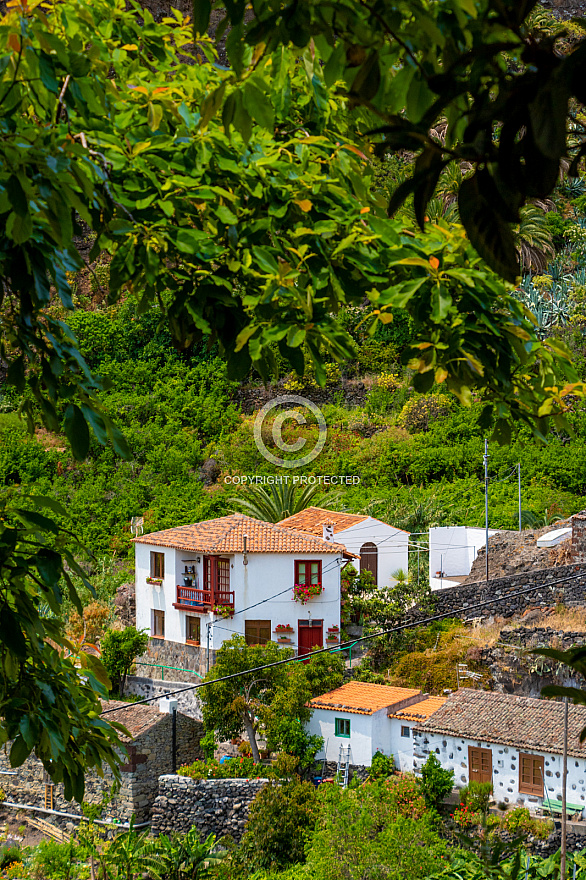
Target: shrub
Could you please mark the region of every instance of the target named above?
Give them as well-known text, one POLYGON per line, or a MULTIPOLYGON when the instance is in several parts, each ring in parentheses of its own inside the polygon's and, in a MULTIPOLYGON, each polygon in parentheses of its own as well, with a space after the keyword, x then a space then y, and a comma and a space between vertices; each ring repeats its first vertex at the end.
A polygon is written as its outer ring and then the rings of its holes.
POLYGON ((122 630, 108 630, 101 642, 102 660, 112 684, 112 689, 122 695, 127 675, 136 658, 146 650, 149 638, 146 631, 137 631, 135 627, 129 626, 122 630))
POLYGON ((491 782, 480 783, 472 780, 468 785, 460 791, 460 799, 462 803, 469 807, 471 811, 476 812, 487 813, 490 797, 493 791, 493 787, 491 782))
POLYGON ((390 778, 385 782, 383 791, 388 801, 388 808, 394 817, 401 816, 413 819, 422 818, 428 811, 428 806, 423 794, 421 782, 412 774, 401 774, 390 778))
POLYGON ((437 808, 441 803, 446 795, 450 793, 453 787, 454 777, 454 771, 443 769, 435 754, 431 753, 422 768, 421 774, 422 776, 421 785, 422 793, 429 808, 437 808))
POLYGON ((22 857, 20 847, 13 845, 0 847, 0 869, 3 870, 10 864, 14 862, 20 862, 22 857))
POLYGON ((378 750, 372 759, 369 775, 369 779, 387 778, 393 774, 395 770, 394 758, 391 756, 387 756, 378 750))
POLYGON ((405 428, 410 434, 419 433, 428 431, 434 421, 445 417, 449 414, 451 407, 451 402, 447 395, 436 393, 425 395, 418 395, 409 399, 401 411, 397 420, 398 424, 405 428))
POLYGON ((279 785, 270 782, 258 793, 251 806, 250 815, 242 841, 238 858, 245 862, 248 867, 254 869, 280 869, 305 860, 305 845, 315 826, 318 813, 318 798, 315 787, 310 783, 295 778, 279 785))
POLYGON ((81 848, 75 842, 62 843, 52 840, 42 840, 34 850, 30 868, 30 875, 37 880, 68 880, 72 874, 78 852, 81 848))
POLYGON ((192 764, 179 767, 178 774, 195 779, 203 779, 214 778, 218 779, 235 778, 269 778, 274 776, 275 772, 272 767, 267 767, 261 764, 255 764, 251 757, 243 757, 239 758, 233 758, 221 764, 217 759, 209 759, 205 761, 196 760, 192 764))

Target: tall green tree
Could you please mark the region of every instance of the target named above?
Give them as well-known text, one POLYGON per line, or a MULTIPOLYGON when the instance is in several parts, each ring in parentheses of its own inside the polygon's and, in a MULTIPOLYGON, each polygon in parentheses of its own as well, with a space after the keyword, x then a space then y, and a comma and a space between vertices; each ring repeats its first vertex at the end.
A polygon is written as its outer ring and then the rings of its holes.
POLYGON ((207 730, 215 730, 220 738, 230 738, 238 735, 244 730, 248 737, 255 762, 260 760, 256 735, 261 731, 273 748, 280 747, 300 757, 305 757, 307 750, 314 746, 314 755, 320 744, 310 741, 302 726, 312 716, 307 704, 312 697, 338 686, 343 680, 343 662, 339 655, 320 654, 307 663, 297 662, 256 672, 251 670, 293 656, 292 650, 282 648, 272 642, 265 645, 247 645, 244 636, 235 635, 224 643, 217 653, 216 662, 206 678, 210 683, 200 691, 204 724, 207 730), (236 679, 214 683, 215 679, 241 672, 236 679))

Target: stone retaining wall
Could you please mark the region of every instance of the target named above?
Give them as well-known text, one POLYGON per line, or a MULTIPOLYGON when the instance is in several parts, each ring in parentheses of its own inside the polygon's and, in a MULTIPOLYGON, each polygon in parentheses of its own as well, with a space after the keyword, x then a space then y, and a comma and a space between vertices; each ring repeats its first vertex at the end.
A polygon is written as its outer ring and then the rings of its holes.
MULTIPOLYGON (((159 722, 127 745, 128 759, 122 770, 120 789, 105 808, 102 818, 107 819, 114 818, 127 822, 134 813, 136 822, 146 821, 150 818, 151 808, 158 792, 158 776, 169 773, 172 768, 172 716, 161 714, 159 722)), ((5 800, 29 806, 45 807, 45 783, 50 781, 40 760, 33 754, 13 773, 9 762, 8 749, 0 751, 0 784, 6 795, 5 800)), ((204 757, 198 743, 203 735, 203 724, 178 712, 176 730, 176 767, 204 757)), ((109 768, 104 765, 104 778, 91 769, 85 775, 85 801, 91 803, 100 803, 104 792, 109 792, 114 780, 109 768)), ((53 809, 74 814, 82 814, 76 801, 65 801, 62 783, 53 786, 53 809)))
POLYGON ((499 642, 518 647, 531 648, 545 646, 566 650, 575 645, 580 645, 586 643, 586 631, 559 631, 549 627, 538 627, 530 628, 521 626, 513 629, 509 628, 502 629, 499 636, 499 642))
MULTIPOLYGON (((160 678, 161 672, 160 665, 179 668, 186 671, 168 670, 169 678, 178 681, 190 683, 198 679, 194 672, 204 677, 208 667, 207 647, 179 643, 167 640, 151 638, 146 651, 143 655, 137 658, 137 671, 140 676, 160 678)), ((216 652, 211 649, 209 659, 209 667, 215 665, 216 652)))
MULTIPOLYGON (((125 693, 138 695, 142 698, 156 697, 186 687, 186 681, 171 681, 135 676, 127 676, 125 693)), ((195 720, 202 721, 202 714, 201 703, 195 689, 177 694, 175 698, 178 703, 178 712, 195 720)), ((192 675, 189 683, 196 683, 200 680, 192 675)))
MULTIPOLYGON (((433 592, 434 613, 448 612, 452 609, 464 608, 459 616, 463 619, 497 616, 508 618, 519 615, 529 608, 549 608, 561 602, 568 606, 586 604, 586 565, 575 564, 566 566, 559 566, 486 581, 462 584, 433 592), (530 587, 534 588, 520 596, 515 597, 510 594, 530 587), (479 608, 479 603, 486 602, 490 603, 479 608)), ((416 614, 421 617, 429 616, 417 609, 416 614)))
POLYGON ((258 793, 269 780, 263 779, 236 779, 196 780, 176 775, 164 775, 159 778, 159 793, 153 805, 151 831, 153 835, 168 834, 173 831, 186 832, 193 826, 198 828, 202 840, 213 832, 218 838, 229 836, 236 842, 240 841, 248 818, 250 805, 258 793))

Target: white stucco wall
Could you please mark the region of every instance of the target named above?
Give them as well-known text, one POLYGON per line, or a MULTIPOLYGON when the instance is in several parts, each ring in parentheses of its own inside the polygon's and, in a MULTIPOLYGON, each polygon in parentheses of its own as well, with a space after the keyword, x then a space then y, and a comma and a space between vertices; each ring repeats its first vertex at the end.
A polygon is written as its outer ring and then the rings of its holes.
POLYGON ((364 715, 334 710, 316 709, 306 727, 309 733, 322 736, 324 740, 324 749, 317 755, 316 760, 338 761, 340 745, 351 745, 351 763, 370 766, 374 755, 378 750, 385 755, 394 757, 396 767, 403 772, 413 772, 413 731, 417 722, 388 717, 386 708, 371 715, 364 715), (335 735, 335 718, 350 719, 350 740, 335 735), (410 737, 401 737, 401 726, 409 727, 410 737))
POLYGON ((390 726, 390 751, 393 755, 395 760, 395 764, 401 772, 413 772, 413 746, 414 742, 413 733, 413 729, 417 726, 416 722, 408 720, 395 718, 388 719, 390 726), (408 727, 410 732, 409 737, 401 737, 401 727, 408 727))
POLYGON ((317 734, 324 738, 324 748, 316 755, 316 760, 338 761, 341 745, 346 749, 349 744, 351 748, 351 764, 370 766, 373 755, 378 749, 388 755, 390 751, 389 721, 386 709, 380 710, 372 715, 366 715, 346 712, 339 710, 316 709, 306 727, 311 735, 317 734), (335 718, 349 719, 350 723, 350 738, 335 736, 335 718))
MULTIPOLYGON (((544 755, 544 782, 550 799, 562 800, 562 756, 530 749, 518 748, 446 736, 421 730, 416 728, 414 732, 414 771, 419 771, 433 750, 444 768, 454 770, 456 787, 461 788, 469 783, 468 746, 490 749, 492 753, 493 795, 495 801, 525 806, 533 810, 542 805, 543 798, 519 792, 519 753, 544 755)), ((567 801, 572 804, 586 804, 586 755, 583 759, 568 757, 567 801)))
MULTIPOLYGON (((435 589, 454 585, 448 581, 451 576, 467 576, 470 572, 479 550, 486 545, 485 530, 478 528, 470 528, 462 526, 429 528, 429 568, 430 586, 435 589), (437 571, 443 571, 445 575, 442 581, 435 577, 437 571)), ((489 538, 498 532, 495 530, 489 530, 489 538)))
MULTIPOLYGON (((216 620, 213 626, 210 648, 217 649, 235 633, 244 634, 246 620, 270 620, 272 637, 275 641, 277 637, 273 630, 277 624, 290 624, 294 630, 291 636, 291 647, 297 648, 298 621, 312 619, 323 619, 323 631, 324 647, 328 627, 340 625, 340 574, 343 558, 334 554, 310 554, 254 553, 248 552, 248 565, 243 565, 243 554, 235 554, 230 557, 230 588, 235 594, 235 617, 216 620), (295 582, 294 562, 300 560, 322 560, 322 582, 324 589, 321 595, 313 598, 305 605, 294 601, 292 589, 295 582)), ((203 587, 203 554, 146 544, 135 543, 136 612, 137 628, 151 630, 151 608, 165 611, 165 639, 173 642, 186 643, 186 616, 191 613, 173 608, 176 598, 176 585, 183 585, 184 560, 189 560, 189 566, 195 564, 198 582, 193 585, 203 587), (145 581, 150 574, 150 552, 161 552, 165 554, 165 574, 163 588, 159 590, 145 581), (194 562, 199 556, 200 562, 194 562)), ((199 614, 201 622, 201 644, 206 647, 206 624, 213 618, 208 614, 199 614)))
MULTIPOLYGON (((391 574, 399 569, 408 572, 408 551, 409 533, 405 532, 373 518, 369 518, 341 531, 336 531, 335 540, 341 542, 351 552, 359 556, 362 545, 371 542, 377 545, 378 553, 378 585, 382 587, 397 583, 391 574)), ((351 562, 358 571, 361 566, 357 558, 351 562)))

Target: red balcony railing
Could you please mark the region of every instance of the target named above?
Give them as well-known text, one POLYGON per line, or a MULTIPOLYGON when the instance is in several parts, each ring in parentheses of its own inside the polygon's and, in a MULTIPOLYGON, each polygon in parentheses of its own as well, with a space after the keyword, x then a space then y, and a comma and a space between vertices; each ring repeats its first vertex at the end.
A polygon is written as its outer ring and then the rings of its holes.
POLYGON ((235 594, 234 591, 229 591, 215 590, 212 602, 212 592, 208 590, 177 585, 177 602, 173 603, 174 607, 180 610, 186 610, 194 612, 206 612, 210 610, 215 606, 225 606, 234 611, 235 594))

